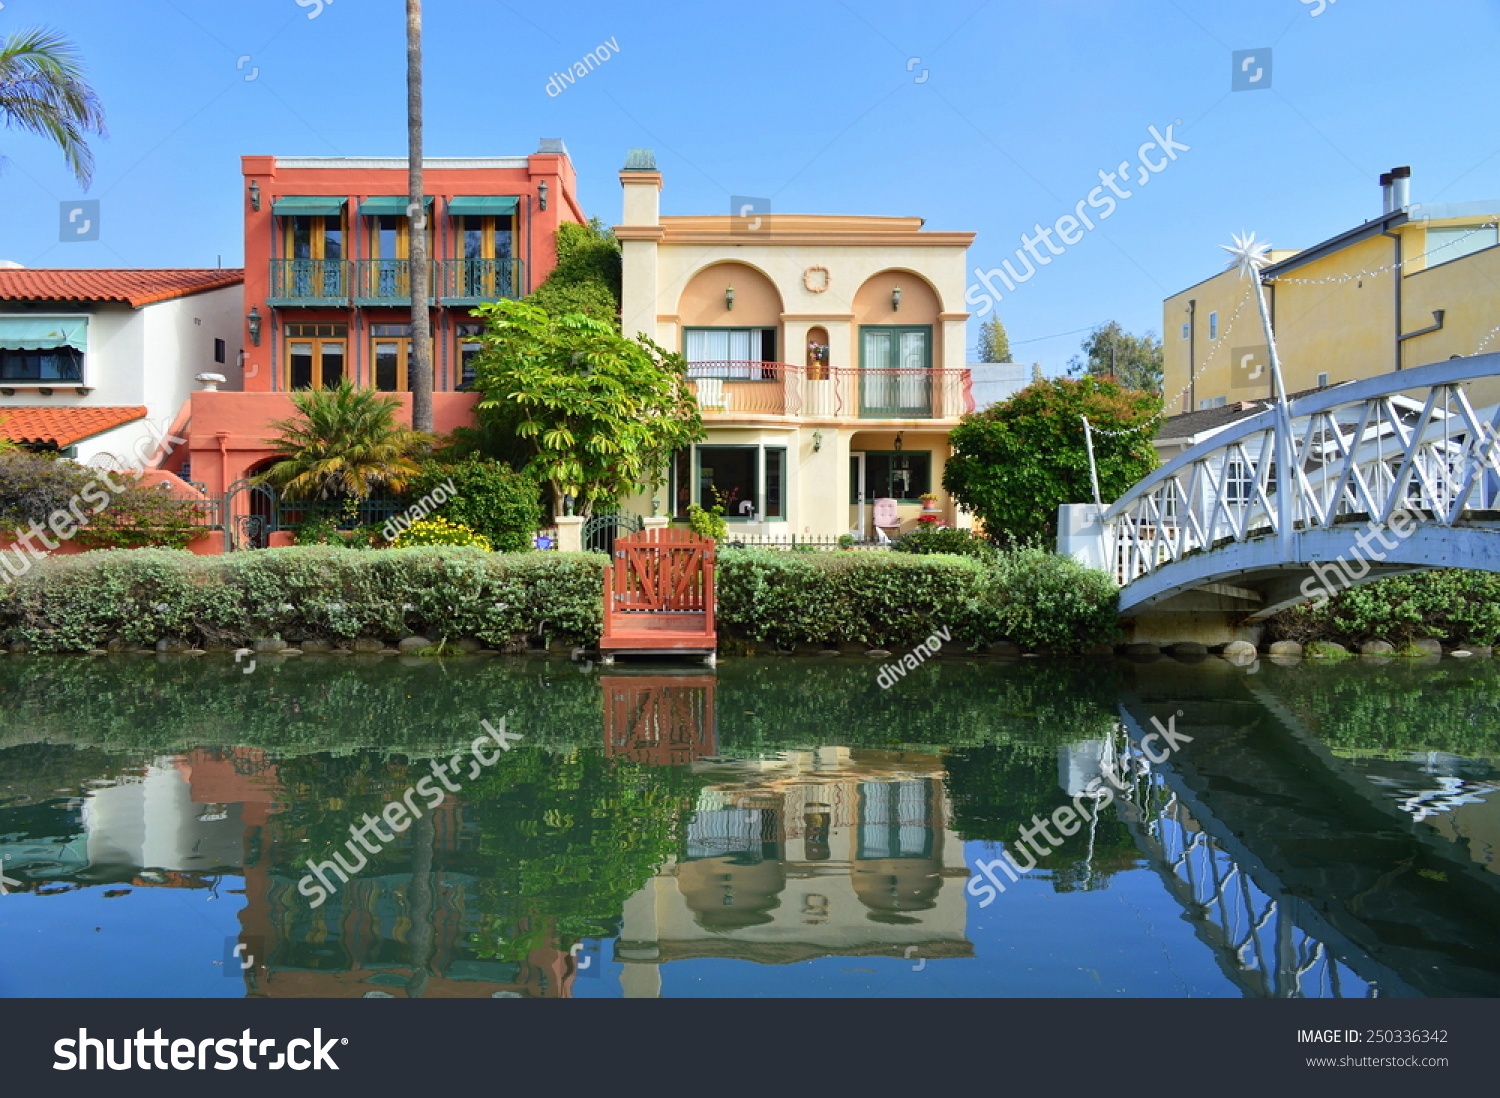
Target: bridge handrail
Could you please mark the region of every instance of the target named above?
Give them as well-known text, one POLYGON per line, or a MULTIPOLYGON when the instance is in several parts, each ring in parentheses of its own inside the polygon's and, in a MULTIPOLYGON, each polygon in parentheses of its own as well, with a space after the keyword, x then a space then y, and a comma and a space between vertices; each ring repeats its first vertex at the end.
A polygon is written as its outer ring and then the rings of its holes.
MULTIPOLYGON (((1426 389, 1500 374, 1500 352, 1448 360, 1341 384, 1290 401, 1290 412, 1293 420, 1409 390, 1426 389)), ((1105 510, 1103 518, 1107 522, 1117 518, 1133 504, 1191 465, 1250 436, 1275 428, 1280 415, 1280 409, 1273 403, 1266 409, 1234 424, 1183 452, 1136 484, 1105 510)))

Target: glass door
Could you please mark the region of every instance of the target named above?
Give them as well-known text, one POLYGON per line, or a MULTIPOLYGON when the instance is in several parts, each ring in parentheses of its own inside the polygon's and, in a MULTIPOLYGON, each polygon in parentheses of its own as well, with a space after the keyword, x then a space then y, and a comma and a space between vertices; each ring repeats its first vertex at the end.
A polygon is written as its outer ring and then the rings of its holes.
POLYGON ((372 358, 375 389, 384 392, 403 392, 408 390, 408 368, 410 337, 410 325, 376 324, 372 326, 372 358))
POLYGON ((932 413, 931 372, 931 327, 866 326, 861 328, 860 414, 865 417, 928 418, 932 413))

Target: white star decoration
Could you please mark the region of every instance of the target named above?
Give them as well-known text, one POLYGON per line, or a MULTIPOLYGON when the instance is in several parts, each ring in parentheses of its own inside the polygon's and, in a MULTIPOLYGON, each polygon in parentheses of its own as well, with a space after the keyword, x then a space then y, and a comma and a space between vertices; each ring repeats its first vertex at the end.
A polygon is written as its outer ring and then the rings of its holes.
POLYGON ((1253 232, 1246 234, 1235 234, 1232 245, 1220 247, 1230 253, 1231 259, 1228 265, 1230 269, 1238 269, 1242 276, 1255 277, 1261 269, 1272 263, 1270 253, 1271 247, 1270 243, 1257 241, 1253 232))

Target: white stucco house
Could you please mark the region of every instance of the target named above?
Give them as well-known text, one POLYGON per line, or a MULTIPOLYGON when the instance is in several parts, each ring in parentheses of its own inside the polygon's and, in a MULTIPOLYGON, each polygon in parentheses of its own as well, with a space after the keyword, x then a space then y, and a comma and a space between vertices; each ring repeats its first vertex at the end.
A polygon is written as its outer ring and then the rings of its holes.
POLYGON ((243 271, 236 269, 50 270, 0 267, 0 434, 30 448, 56 450, 78 461, 124 468, 143 468, 183 412, 198 375, 222 375, 225 388, 240 387, 243 271))

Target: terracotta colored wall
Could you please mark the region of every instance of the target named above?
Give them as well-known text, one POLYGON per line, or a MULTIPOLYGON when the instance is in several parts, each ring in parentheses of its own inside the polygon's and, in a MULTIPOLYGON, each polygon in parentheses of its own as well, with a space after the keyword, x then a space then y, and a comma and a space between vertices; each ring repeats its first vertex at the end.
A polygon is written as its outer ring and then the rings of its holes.
POLYGON ((697 273, 683 290, 678 307, 683 327, 780 327, 783 309, 780 295, 775 286, 763 273, 746 264, 727 262, 713 265, 697 273), (735 303, 732 311, 725 306, 725 291, 730 285, 735 291, 735 303))

